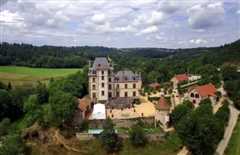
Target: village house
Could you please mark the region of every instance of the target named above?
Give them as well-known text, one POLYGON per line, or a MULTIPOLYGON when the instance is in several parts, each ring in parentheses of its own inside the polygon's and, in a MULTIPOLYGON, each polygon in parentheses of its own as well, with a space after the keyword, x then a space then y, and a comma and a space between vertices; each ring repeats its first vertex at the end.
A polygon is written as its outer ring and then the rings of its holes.
POLYGON ((190 82, 195 81, 201 79, 201 76, 199 75, 188 74, 184 73, 185 74, 178 74, 174 76, 171 80, 171 81, 173 84, 174 88, 177 88, 178 84, 185 82, 190 82))
POLYGON ((167 128, 168 126, 169 121, 169 117, 170 105, 164 97, 160 97, 158 101, 155 105, 156 110, 155 119, 157 121, 161 122, 163 128, 167 128))
POLYGON ((216 100, 216 94, 217 90, 215 86, 214 85, 210 83, 211 84, 208 84, 200 86, 196 86, 195 88, 191 89, 188 95, 189 95, 189 100, 193 103, 194 107, 195 107, 199 106, 199 103, 203 100, 207 98, 209 98, 214 104, 216 100))
POLYGON ((118 71, 117 73, 114 73, 114 69, 112 64, 110 60, 104 57, 99 57, 94 60, 93 64, 90 63, 89 74, 88 72, 89 80, 89 92, 91 100, 95 103, 99 102, 106 103, 107 103, 112 99, 120 97, 123 98, 138 98, 140 94, 139 91, 141 90, 142 82, 140 74, 138 73, 133 72, 129 70, 118 71))

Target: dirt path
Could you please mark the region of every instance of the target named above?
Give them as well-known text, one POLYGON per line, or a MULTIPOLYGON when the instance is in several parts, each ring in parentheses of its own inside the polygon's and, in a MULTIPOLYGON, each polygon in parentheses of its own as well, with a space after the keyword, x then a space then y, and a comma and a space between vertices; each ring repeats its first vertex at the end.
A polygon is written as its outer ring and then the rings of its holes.
POLYGON ((230 116, 229 120, 228 125, 225 130, 224 136, 220 142, 216 150, 216 155, 223 155, 226 148, 228 144, 230 139, 235 126, 237 122, 240 111, 239 111, 233 106, 233 102, 232 101, 228 99, 228 100, 230 103, 229 107, 230 109, 230 116))
POLYGON ((59 132, 59 130, 56 130, 54 136, 54 137, 56 141, 56 143, 63 145, 63 147, 69 151, 72 151, 80 153, 87 153, 85 151, 74 148, 68 145, 65 139, 59 132))

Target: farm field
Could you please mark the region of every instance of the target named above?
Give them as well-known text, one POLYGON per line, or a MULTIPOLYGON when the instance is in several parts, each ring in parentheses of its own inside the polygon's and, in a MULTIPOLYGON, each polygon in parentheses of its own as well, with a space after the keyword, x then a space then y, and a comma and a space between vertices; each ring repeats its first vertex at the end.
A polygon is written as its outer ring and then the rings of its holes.
POLYGON ((80 69, 74 68, 76 69, 67 69, 43 68, 32 68, 28 67, 12 66, 0 66, 0 81, 7 84, 10 81, 13 86, 20 86, 24 85, 25 86, 32 85, 38 81, 40 81, 47 82, 49 79, 54 78, 59 78, 73 74, 82 69, 80 69))
POLYGON ((239 155, 240 153, 240 119, 239 119, 235 127, 234 131, 230 140, 225 154, 228 155, 239 155))

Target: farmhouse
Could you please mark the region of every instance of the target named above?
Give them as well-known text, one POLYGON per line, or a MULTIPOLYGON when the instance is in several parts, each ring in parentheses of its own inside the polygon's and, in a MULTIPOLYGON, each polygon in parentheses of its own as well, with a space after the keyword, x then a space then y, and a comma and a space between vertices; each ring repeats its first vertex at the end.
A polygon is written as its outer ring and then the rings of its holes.
POLYGON ((213 103, 216 99, 216 91, 217 91, 215 86, 214 85, 210 83, 211 84, 201 85, 203 86, 198 86, 194 88, 191 90, 190 91, 188 95, 189 95, 189 100, 193 103, 195 107, 197 107, 201 101, 207 98, 210 98, 213 103))
POLYGON ((89 74, 88 72, 89 80, 89 92, 91 100, 95 103, 100 102, 104 103, 108 103, 110 100, 121 97, 124 98, 138 98, 140 89, 141 89, 142 83, 141 77, 139 73, 136 73, 129 70, 118 71, 117 73, 114 73, 114 69, 112 64, 110 60, 104 57, 99 57, 94 60, 93 64, 90 63, 89 74))

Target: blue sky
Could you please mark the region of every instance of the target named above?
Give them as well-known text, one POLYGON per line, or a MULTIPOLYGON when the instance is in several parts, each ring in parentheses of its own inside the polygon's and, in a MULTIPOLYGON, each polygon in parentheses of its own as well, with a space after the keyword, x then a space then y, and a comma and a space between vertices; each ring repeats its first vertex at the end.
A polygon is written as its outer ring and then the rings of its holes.
POLYGON ((0 0, 0 37, 1 41, 23 43, 30 43, 36 45, 82 46, 86 45, 93 46, 103 46, 124 48, 129 47, 151 47, 174 48, 184 48, 210 46, 216 46, 231 42, 240 38, 240 2, 237 0, 47 0, 43 1, 37 0, 0 0))

